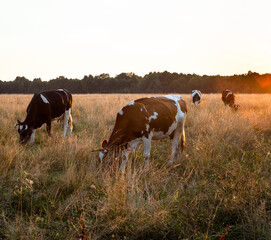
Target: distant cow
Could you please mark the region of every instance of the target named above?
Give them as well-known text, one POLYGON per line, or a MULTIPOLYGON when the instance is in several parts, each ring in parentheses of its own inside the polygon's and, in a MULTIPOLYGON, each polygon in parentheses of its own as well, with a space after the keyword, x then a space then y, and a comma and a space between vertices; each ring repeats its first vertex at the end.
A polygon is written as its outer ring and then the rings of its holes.
POLYGON ((167 95, 165 96, 145 98, 138 99, 129 103, 120 110, 117 115, 115 125, 112 133, 109 139, 109 141, 105 140, 102 143, 102 149, 97 149, 92 151, 99 151, 99 157, 101 162, 105 156, 110 153, 112 154, 120 152, 122 153, 122 160, 121 171, 123 171, 128 157, 128 151, 137 151, 140 144, 143 143, 146 168, 149 168, 149 161, 151 144, 151 140, 157 140, 169 137, 173 139, 172 154, 169 164, 173 163, 179 155, 180 151, 183 151, 185 144, 185 131, 184 129, 185 119, 187 112, 187 104, 179 95, 167 95))
POLYGON ((199 90, 192 90, 192 92, 191 99, 194 104, 197 105, 201 102, 202 96, 201 91, 199 90))
POLYGON ((65 137, 68 128, 69 137, 71 136, 72 128, 72 118, 71 114, 72 102, 72 96, 70 92, 64 89, 56 89, 58 90, 45 91, 38 93, 34 94, 32 99, 27 108, 27 115, 23 123, 18 120, 14 127, 18 126, 18 132, 20 135, 20 143, 25 144, 31 137, 30 143, 34 142, 35 129, 40 128, 45 122, 47 126, 46 128, 49 136, 51 136, 51 121, 63 118, 64 115, 64 128, 63 137, 65 137))
POLYGON ((224 102, 225 106, 227 105, 236 110, 239 108, 239 105, 236 105, 235 102, 235 96, 232 91, 228 90, 230 89, 225 89, 222 93, 222 101, 224 102))

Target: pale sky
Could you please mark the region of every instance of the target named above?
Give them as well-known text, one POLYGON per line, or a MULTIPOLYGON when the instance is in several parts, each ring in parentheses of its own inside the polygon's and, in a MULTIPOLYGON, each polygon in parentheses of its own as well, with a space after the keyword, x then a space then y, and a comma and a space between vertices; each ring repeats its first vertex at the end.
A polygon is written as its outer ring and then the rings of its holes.
POLYGON ((61 76, 81 79, 86 75, 90 74, 94 76, 104 73, 109 73, 112 77, 123 72, 132 72, 141 76, 155 71, 160 72, 164 71, 205 75, 229 75, 246 73, 250 70, 262 74, 271 72, 271 0, 140 0, 0 0, 0 80, 5 81, 13 80, 18 76, 24 76, 30 80, 37 78, 48 80, 61 76))

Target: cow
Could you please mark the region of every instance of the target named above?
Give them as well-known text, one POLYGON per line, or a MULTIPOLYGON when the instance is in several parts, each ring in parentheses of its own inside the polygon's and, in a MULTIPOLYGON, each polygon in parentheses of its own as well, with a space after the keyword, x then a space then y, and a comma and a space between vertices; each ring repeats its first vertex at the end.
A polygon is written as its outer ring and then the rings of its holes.
POLYGON ((54 120, 60 119, 64 117, 64 127, 63 138, 64 138, 68 129, 69 136, 71 136, 72 128, 73 130, 72 121, 71 111, 72 105, 72 96, 70 92, 64 89, 59 89, 55 90, 49 90, 34 94, 26 110, 27 114, 25 120, 22 122, 18 120, 14 127, 18 126, 18 132, 20 135, 20 143, 25 144, 31 137, 30 144, 34 143, 35 129, 40 128, 44 124, 48 125, 46 127, 49 136, 51 136, 51 122, 54 120))
POLYGON ((232 108, 236 110, 241 106, 235 104, 235 96, 231 90, 227 89, 225 89, 222 93, 222 100, 224 103, 226 107, 227 105, 232 108))
POLYGON ((184 150, 185 144, 185 132, 184 127, 187 110, 187 103, 178 95, 167 95, 165 96, 141 98, 131 102, 119 110, 116 117, 116 122, 110 137, 109 140, 102 140, 102 148, 93 150, 93 151, 99 151, 99 158, 101 162, 105 158, 107 154, 117 154, 121 153, 122 158, 122 162, 120 170, 123 172, 128 158, 128 151, 137 151, 141 143, 143 143, 145 163, 147 169, 149 169, 149 161, 151 144, 151 140, 157 140, 169 137, 173 139, 172 152, 169 164, 172 164, 178 157, 180 153, 184 150))
POLYGON ((194 104, 197 105, 201 102, 202 96, 201 91, 199 90, 192 90, 192 92, 191 99, 194 104))

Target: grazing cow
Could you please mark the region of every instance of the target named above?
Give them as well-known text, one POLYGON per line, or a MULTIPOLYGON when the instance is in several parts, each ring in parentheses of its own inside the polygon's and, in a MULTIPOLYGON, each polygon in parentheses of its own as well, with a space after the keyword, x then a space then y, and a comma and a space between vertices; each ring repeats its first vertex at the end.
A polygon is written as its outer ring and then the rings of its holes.
POLYGON ((232 91, 228 90, 230 89, 225 89, 222 93, 222 101, 224 102, 225 106, 228 105, 230 106, 228 107, 234 108, 236 111, 239 107, 239 105, 236 105, 235 102, 235 96, 232 91))
POLYGON ((192 90, 192 92, 191 99, 194 104, 197 105, 201 102, 202 95, 200 90, 192 90))
POLYGON ((18 120, 14 127, 18 126, 18 132, 20 135, 20 143, 25 144, 31 137, 30 143, 34 142, 35 129, 40 128, 46 122, 46 128, 49 136, 51 136, 51 121, 63 118, 64 115, 64 127, 63 138, 64 138, 68 129, 69 136, 71 136, 72 128, 72 118, 71 114, 72 100, 72 96, 70 92, 64 89, 58 89, 56 90, 46 91, 34 94, 32 99, 27 108, 27 115, 23 123, 18 120))
POLYGON ((185 119, 187 112, 187 104, 179 95, 167 95, 166 96, 143 98, 132 101, 121 109, 117 114, 115 125, 112 133, 109 139, 109 141, 105 140, 102 143, 102 149, 97 149, 92 151, 99 151, 99 157, 101 161, 109 153, 113 154, 122 152, 122 160, 121 171, 123 171, 128 157, 128 151, 137 151, 141 143, 143 143, 144 151, 143 155, 144 155, 146 167, 149 168, 149 161, 151 144, 151 140, 157 140, 169 137, 173 140, 172 153, 171 158, 169 163, 171 164, 178 158, 180 151, 183 151, 185 144, 185 131, 184 129, 185 119))

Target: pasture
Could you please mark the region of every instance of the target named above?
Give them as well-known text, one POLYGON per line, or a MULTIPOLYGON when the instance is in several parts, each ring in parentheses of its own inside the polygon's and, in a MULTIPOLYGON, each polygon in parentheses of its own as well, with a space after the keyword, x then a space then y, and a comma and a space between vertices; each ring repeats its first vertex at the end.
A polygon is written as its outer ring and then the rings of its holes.
POLYGON ((271 94, 237 94, 235 102, 241 106, 238 112, 224 106, 220 94, 203 94, 202 102, 197 106, 193 106, 189 95, 181 95, 188 104, 188 113, 185 124, 186 138, 186 147, 178 162, 168 167, 171 150, 171 140, 152 141, 150 161, 150 171, 146 173, 142 148, 136 153, 130 153, 124 174, 120 174, 118 159, 100 164, 97 153, 91 153, 92 149, 99 148, 102 140, 109 137, 114 125, 116 114, 120 108, 135 99, 149 95, 116 94, 108 95, 96 94, 92 95, 73 95, 73 107, 72 112, 74 128, 72 137, 62 139, 63 127, 62 123, 52 122, 52 138, 48 138, 45 126, 36 131, 35 144, 19 145, 19 135, 13 126, 17 119, 24 120, 27 106, 33 95, 0 95, 0 239, 76 239, 78 234, 90 239, 271 239, 271 94))

